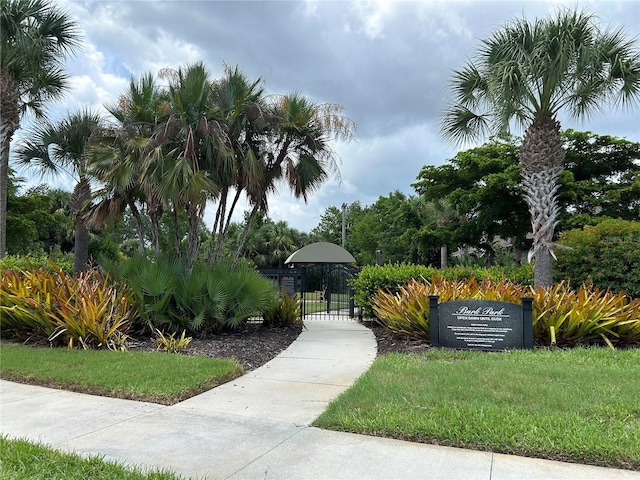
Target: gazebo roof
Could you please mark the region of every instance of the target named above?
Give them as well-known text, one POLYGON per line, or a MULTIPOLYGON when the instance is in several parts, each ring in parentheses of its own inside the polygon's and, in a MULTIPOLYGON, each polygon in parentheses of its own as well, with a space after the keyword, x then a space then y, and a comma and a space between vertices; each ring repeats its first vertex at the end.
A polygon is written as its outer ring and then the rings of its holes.
POLYGON ((329 263, 336 264, 340 263, 345 264, 352 263, 356 263, 355 258, 346 250, 340 246, 326 242, 317 242, 308 245, 291 254, 284 263, 286 264, 299 263, 329 263))

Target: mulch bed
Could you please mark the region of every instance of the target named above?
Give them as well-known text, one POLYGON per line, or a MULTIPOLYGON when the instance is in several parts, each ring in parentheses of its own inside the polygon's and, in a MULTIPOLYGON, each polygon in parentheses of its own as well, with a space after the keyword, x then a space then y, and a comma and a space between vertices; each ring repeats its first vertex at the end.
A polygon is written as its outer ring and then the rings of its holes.
MULTIPOLYGON (((233 358, 241 363, 246 373, 265 364, 287 348, 298 336, 302 332, 302 327, 296 326, 277 328, 264 328, 260 323, 249 323, 243 330, 202 337, 193 337, 188 346, 179 352, 183 354, 222 358, 233 358)), ((430 349, 428 341, 394 334, 382 327, 374 321, 362 321, 363 325, 372 330, 376 338, 378 355, 390 353, 419 353, 430 349)), ((129 341, 128 350, 142 350, 147 351, 156 350, 156 346, 150 338, 129 341)))
POLYGON ((377 354, 382 355, 390 353, 419 353, 427 351, 430 347, 429 342, 425 339, 411 337, 395 334, 384 328, 374 321, 366 320, 361 323, 372 330, 376 338, 377 344, 377 354))
MULTIPOLYGON (((188 346, 180 351, 181 354, 221 358, 234 358, 241 364, 246 372, 253 370, 265 364, 287 348, 298 336, 302 330, 302 326, 296 326, 276 328, 264 328, 260 323, 249 323, 242 330, 203 337, 194 336, 188 346)), ((151 338, 139 338, 128 342, 127 346, 128 350, 134 351, 138 350, 149 351, 158 349, 151 338)))

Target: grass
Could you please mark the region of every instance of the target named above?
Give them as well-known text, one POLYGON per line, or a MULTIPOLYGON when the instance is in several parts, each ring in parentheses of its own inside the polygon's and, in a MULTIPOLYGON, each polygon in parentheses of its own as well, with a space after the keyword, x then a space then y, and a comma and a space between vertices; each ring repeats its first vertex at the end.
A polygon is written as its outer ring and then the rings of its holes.
POLYGON ((30 347, 18 344, 0 342, 0 378, 26 383, 35 384, 100 395, 138 400, 170 405, 229 381, 243 373, 242 365, 231 359, 216 359, 156 352, 125 352, 105 350, 69 350, 61 348, 30 347))
POLYGON ((471 351, 434 350, 422 355, 390 354, 377 358, 370 370, 333 403, 314 424, 322 428, 398 438, 409 440, 596 465, 640 470, 640 349, 618 351, 602 348, 589 349, 517 351, 494 353, 471 351))
POLYGON ((0 435, 0 478, 7 480, 20 479, 54 479, 77 480, 93 479, 164 480, 177 480, 182 477, 165 470, 143 470, 139 468, 127 468, 118 463, 105 461, 100 456, 82 457, 76 454, 68 454, 40 445, 35 444, 22 440, 10 440, 0 435))
MULTIPOLYGON (((315 292, 304 292, 305 306, 305 313, 308 314, 327 311, 327 301, 323 300, 319 300, 319 298, 315 292)), ((331 300, 329 303, 329 312, 333 311, 347 309, 349 308, 349 298, 347 294, 331 293, 331 300)))

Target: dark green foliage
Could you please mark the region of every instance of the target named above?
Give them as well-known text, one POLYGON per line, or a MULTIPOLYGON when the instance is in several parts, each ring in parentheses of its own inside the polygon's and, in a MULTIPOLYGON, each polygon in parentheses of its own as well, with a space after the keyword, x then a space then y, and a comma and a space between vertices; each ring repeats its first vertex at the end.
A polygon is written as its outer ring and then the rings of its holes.
POLYGON ((362 308, 362 315, 366 318, 373 317, 372 303, 372 299, 379 289, 383 289, 391 291, 396 291, 401 286, 407 283, 411 279, 430 278, 434 269, 420 265, 404 264, 391 265, 391 264, 384 265, 374 265, 364 267, 357 276, 352 279, 350 283, 354 291, 354 303, 362 308))
POLYGON ((282 297, 276 299, 273 306, 263 311, 263 325, 270 328, 275 327, 287 327, 302 323, 300 311, 300 298, 297 294, 291 297, 285 292, 282 297))
POLYGON ((442 270, 420 265, 406 264, 386 265, 365 266, 358 275, 351 280, 351 285, 354 290, 355 303, 361 307, 363 316, 367 318, 373 317, 372 300, 380 288, 395 293, 411 279, 431 279, 434 275, 449 280, 462 280, 472 278, 482 279, 488 277, 496 281, 504 278, 519 284, 529 285, 533 283, 533 275, 531 265, 526 265, 519 267, 493 267, 486 269, 467 267, 455 267, 442 270))
POLYGON ((186 329, 189 332, 217 332, 227 329, 236 329, 243 325, 251 316, 256 316, 270 305, 276 292, 271 282, 261 276, 253 269, 244 264, 239 264, 232 269, 228 264, 221 263, 213 267, 196 264, 190 273, 182 261, 163 257, 154 262, 143 257, 135 257, 120 263, 105 263, 104 268, 116 279, 123 279, 131 286, 140 302, 141 317, 146 323, 146 327, 172 330, 179 333, 186 329))
MULTIPOLYGON (((529 249, 530 243, 526 236, 530 229, 530 216, 520 188, 520 168, 517 157, 520 139, 514 137, 505 139, 494 138, 479 147, 460 152, 442 166, 423 166, 413 186, 422 200, 429 202, 445 200, 457 208, 460 217, 459 221, 441 225, 427 219, 419 232, 418 241, 423 250, 437 250, 443 242, 453 249, 463 244, 484 248, 488 247, 486 240, 499 236, 504 239, 511 239, 516 247, 529 249)), ((638 219, 640 211, 640 143, 605 135, 567 130, 561 134, 566 154, 563 171, 559 179, 558 201, 559 207, 559 231, 592 223, 594 218, 605 216, 630 220, 638 219)))
POLYGON ((582 229, 571 230, 561 234, 560 243, 574 249, 558 251, 558 260, 556 264, 556 280, 566 279, 576 286, 583 282, 590 283, 601 289, 610 289, 615 292, 625 291, 631 298, 640 298, 640 223, 621 220, 607 219, 594 226, 586 226, 582 229))

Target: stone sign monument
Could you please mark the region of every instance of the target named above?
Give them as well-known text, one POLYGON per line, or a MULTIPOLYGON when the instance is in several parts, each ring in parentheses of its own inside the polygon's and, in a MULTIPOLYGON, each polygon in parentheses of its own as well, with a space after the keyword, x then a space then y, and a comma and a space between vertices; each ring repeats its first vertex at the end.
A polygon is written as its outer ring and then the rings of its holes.
POLYGON ((432 346, 439 346, 460 349, 473 349, 493 351, 499 351, 509 349, 533 349, 532 314, 532 298, 522 298, 522 305, 506 302, 486 300, 456 300, 438 304, 438 296, 430 296, 430 341, 432 346))

